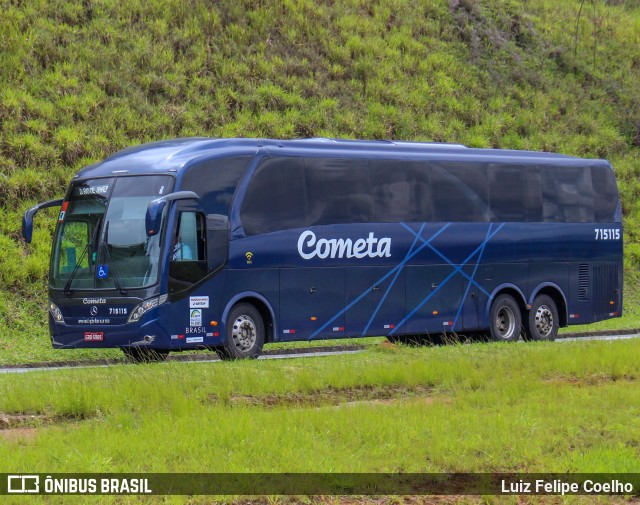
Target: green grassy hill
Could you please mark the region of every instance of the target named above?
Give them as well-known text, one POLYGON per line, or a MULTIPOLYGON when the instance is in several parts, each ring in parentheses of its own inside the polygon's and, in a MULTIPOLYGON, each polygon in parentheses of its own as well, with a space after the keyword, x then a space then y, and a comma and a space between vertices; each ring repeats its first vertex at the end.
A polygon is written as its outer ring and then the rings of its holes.
POLYGON ((637 0, 597 0, 581 8, 581 0, 348 0, 336 1, 299 0, 207 1, 160 0, 48 1, 15 2, 3 0, 0 21, 0 319, 0 352, 25 357, 43 356, 48 345, 45 326, 46 275, 55 211, 38 216, 33 245, 28 247, 19 240, 20 215, 35 202, 62 195, 71 175, 83 166, 124 147, 142 142, 181 136, 258 136, 286 138, 315 136, 460 142, 470 146, 543 150, 611 160, 617 170, 624 208, 626 252, 626 313, 640 313, 636 306, 640 248, 635 237, 640 231, 640 161, 640 7, 637 0))

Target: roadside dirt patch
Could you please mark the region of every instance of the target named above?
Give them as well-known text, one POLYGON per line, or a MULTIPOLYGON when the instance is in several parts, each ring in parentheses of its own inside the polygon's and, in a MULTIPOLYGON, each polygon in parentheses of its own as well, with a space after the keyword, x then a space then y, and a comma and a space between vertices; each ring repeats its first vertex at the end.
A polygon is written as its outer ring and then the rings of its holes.
POLYGON ((29 439, 35 437, 39 428, 44 425, 51 424, 51 420, 48 416, 42 415, 10 414, 0 413, 0 439, 8 440, 29 439))
POLYGON ((559 385, 588 386, 596 386, 616 382, 636 382, 639 378, 629 375, 622 375, 620 376, 603 373, 599 373, 582 377, 578 377, 574 375, 552 377, 543 380, 546 384, 559 385))
POLYGON ((53 419, 51 416, 43 415, 15 414, 10 414, 0 413, 0 430, 7 430, 18 429, 28 427, 39 427, 46 424, 51 424, 53 419))
POLYGON ((13 428, 15 429, 0 430, 0 438, 11 441, 13 441, 21 439, 25 439, 29 440, 35 438, 38 432, 39 428, 13 428))
POLYGON ((227 398, 222 398, 215 394, 209 395, 209 400, 215 403, 223 403, 227 405, 233 405, 267 407, 277 407, 281 406, 296 407, 310 407, 346 405, 360 405, 364 403, 379 404, 386 404, 402 399, 424 397, 433 403, 433 387, 427 386, 416 386, 412 387, 400 386, 356 386, 345 388, 335 388, 331 387, 307 392, 274 393, 263 395, 234 395, 227 398))
POLYGON ((21 438, 34 438, 40 428, 48 426, 64 424, 75 421, 84 420, 88 418, 87 416, 58 415, 36 414, 10 414, 0 412, 0 438, 7 440, 15 440, 21 438))

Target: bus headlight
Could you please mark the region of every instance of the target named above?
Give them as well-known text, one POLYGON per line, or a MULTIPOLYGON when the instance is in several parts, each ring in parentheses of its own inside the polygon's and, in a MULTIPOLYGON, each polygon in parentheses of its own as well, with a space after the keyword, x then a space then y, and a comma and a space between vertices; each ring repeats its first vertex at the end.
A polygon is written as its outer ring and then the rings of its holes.
POLYGON ((65 322, 62 313, 58 307, 54 303, 50 301, 49 304, 49 312, 51 315, 53 319, 56 324, 65 324, 65 322))
POLYGON ((157 297, 146 300, 139 304, 132 310, 130 315, 126 323, 133 323, 138 322, 145 313, 154 308, 166 302, 167 298, 167 295, 163 295, 158 297, 157 297))

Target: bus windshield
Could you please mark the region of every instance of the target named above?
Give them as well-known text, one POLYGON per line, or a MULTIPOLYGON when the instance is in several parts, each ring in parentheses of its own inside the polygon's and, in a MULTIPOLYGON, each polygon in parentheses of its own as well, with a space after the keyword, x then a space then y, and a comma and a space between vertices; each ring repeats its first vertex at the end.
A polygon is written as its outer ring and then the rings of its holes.
POLYGON ((145 227, 145 216, 148 202, 170 192, 174 180, 169 176, 132 176, 89 180, 73 182, 62 207, 53 248, 50 282, 52 288, 68 291, 72 289, 118 289, 122 292, 127 289, 147 287, 158 282, 161 233, 147 238, 145 227))

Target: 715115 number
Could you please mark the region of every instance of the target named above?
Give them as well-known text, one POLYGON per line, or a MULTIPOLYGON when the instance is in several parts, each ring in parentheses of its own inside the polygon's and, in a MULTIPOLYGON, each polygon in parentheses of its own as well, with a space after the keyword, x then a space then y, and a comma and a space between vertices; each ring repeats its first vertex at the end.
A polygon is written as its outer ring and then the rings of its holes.
POLYGON ((620 240, 620 229, 605 229, 595 228, 595 240, 620 240))

